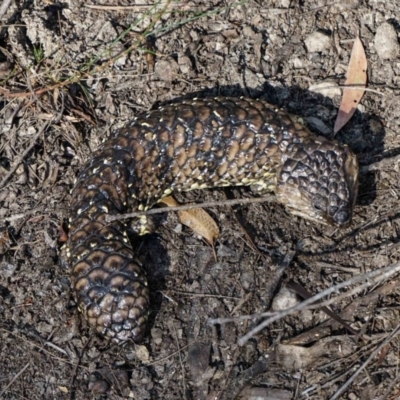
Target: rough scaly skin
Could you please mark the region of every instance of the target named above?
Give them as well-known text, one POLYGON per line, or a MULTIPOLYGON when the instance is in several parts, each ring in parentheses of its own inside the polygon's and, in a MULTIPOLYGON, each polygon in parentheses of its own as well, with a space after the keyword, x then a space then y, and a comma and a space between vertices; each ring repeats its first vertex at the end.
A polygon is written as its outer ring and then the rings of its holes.
MULTIPOLYGON (((66 249, 68 261, 72 271, 72 285, 79 308, 98 333, 119 343, 129 339, 139 342, 145 333, 149 304, 149 292, 145 274, 133 251, 127 236, 125 223, 118 221, 106 223, 105 216, 149 208, 172 192, 223 186, 250 185, 260 192, 275 191, 279 202, 284 203, 290 212, 315 221, 338 226, 350 223, 357 189, 358 164, 353 153, 345 146, 314 135, 291 116, 263 101, 241 98, 189 99, 140 115, 126 127, 113 134, 93 156, 81 173, 72 194, 70 213, 70 234, 66 249)), ((138 222, 138 235, 147 233, 145 220, 138 222)))

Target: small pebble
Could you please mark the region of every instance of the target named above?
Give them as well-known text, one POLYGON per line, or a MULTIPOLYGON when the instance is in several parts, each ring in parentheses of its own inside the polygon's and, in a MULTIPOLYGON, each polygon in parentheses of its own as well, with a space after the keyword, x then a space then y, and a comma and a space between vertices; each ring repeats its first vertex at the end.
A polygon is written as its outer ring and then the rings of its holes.
POLYGON ((298 57, 296 57, 291 60, 293 67, 293 68, 297 69, 301 69, 301 68, 305 67, 305 62, 304 64, 303 60, 298 57))
POLYGON ((376 51, 380 59, 385 60, 392 60, 396 58, 399 54, 399 44, 397 34, 395 28, 389 23, 385 22, 378 27, 375 36, 374 43, 376 51))
POLYGON ((151 335, 155 343, 155 344, 159 345, 162 343, 163 339, 163 335, 162 330, 157 328, 153 328, 152 330, 151 328, 151 335))
POLYGON ((272 303, 272 308, 274 311, 278 311, 287 309, 292 307, 298 304, 300 302, 299 301, 295 293, 285 287, 283 287, 275 297, 272 303))
POLYGON ((178 73, 179 69, 179 65, 178 64, 172 57, 168 57, 167 59, 162 59, 156 62, 155 67, 155 72, 157 73, 161 80, 168 82, 172 82, 176 77, 178 73))
POLYGON ((110 387, 109 383, 104 380, 94 380, 89 382, 88 387, 89 391, 93 393, 94 394, 104 394, 108 391, 110 387))
POLYGON ((179 56, 178 61, 179 68, 182 74, 187 74, 191 71, 192 67, 192 63, 189 57, 185 55, 181 55, 183 56, 179 56))
POLYGON ((319 31, 316 31, 307 36, 307 37, 304 41, 306 47, 309 53, 310 52, 323 52, 329 49, 332 45, 330 36, 326 34, 319 31))
POLYGON ((236 252, 228 247, 222 244, 221 244, 218 249, 217 254, 218 257, 232 257, 236 256, 236 252))
POLYGON ((142 345, 140 345, 136 347, 136 358, 145 363, 149 362, 150 354, 146 346, 142 345))

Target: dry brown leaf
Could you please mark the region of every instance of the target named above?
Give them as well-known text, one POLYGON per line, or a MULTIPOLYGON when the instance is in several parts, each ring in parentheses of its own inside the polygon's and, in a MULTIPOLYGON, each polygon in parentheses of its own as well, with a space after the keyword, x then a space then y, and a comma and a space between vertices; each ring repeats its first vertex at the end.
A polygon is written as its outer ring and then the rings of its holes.
MULTIPOLYGON (((200 208, 194 208, 189 210, 178 211, 178 215, 181 223, 187 226, 191 229, 197 234, 204 238, 211 246, 219 236, 220 232, 218 227, 216 223, 213 219, 204 209, 200 208)), ((171 196, 162 199, 162 203, 163 203, 170 207, 179 205, 175 199, 171 196)))
POLYGON ((354 113, 365 91, 360 88, 366 87, 367 79, 367 61, 364 49, 361 40, 357 37, 354 42, 346 77, 345 85, 357 86, 359 88, 344 88, 343 95, 337 118, 334 127, 334 133, 337 133, 350 119, 354 113))
POLYGON ((164 197, 160 202, 164 204, 169 207, 174 207, 178 205, 178 202, 171 196, 167 196, 169 197, 164 197))

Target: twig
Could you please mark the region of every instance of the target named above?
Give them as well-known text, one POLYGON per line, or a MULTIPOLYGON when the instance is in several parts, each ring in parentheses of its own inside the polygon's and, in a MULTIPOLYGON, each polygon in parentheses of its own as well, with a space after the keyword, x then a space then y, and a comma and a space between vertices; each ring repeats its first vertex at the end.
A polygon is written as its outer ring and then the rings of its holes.
POLYGON ((99 5, 85 4, 84 7, 91 9, 106 11, 132 11, 132 10, 136 11, 140 11, 143 9, 148 9, 148 8, 153 6, 154 5, 144 4, 140 4, 133 6, 115 6, 99 5))
MULTIPOLYGON (((322 306, 321 307, 319 303, 317 306, 325 313, 330 317, 343 326, 351 333, 355 335, 359 335, 360 331, 351 327, 346 321, 336 314, 326 306, 322 306)), ((287 285, 288 288, 291 289, 303 298, 304 300, 312 297, 312 294, 307 291, 304 287, 294 281, 290 281, 287 285)), ((333 300, 337 300, 336 298, 333 300)))
MULTIPOLYGON (((159 20, 171 0, 167 0, 167 2, 163 9, 158 13, 154 21, 151 22, 148 27, 131 46, 114 57, 112 57, 104 63, 87 72, 84 70, 79 71, 74 75, 61 82, 51 85, 41 89, 35 90, 33 92, 37 97, 52 90, 66 86, 77 82, 84 78, 90 77, 97 73, 103 72, 107 67, 112 65, 118 59, 126 55, 139 46, 142 41, 146 38, 159 20)), ((27 97, 32 95, 32 91, 26 92, 20 92, 14 93, 0 87, 0 93, 9 98, 27 97)), ((116 41, 132 30, 132 28, 131 27, 116 39, 116 41)))
MULTIPOLYGON (((266 327, 272 323, 298 311, 302 310, 306 307, 320 300, 324 297, 332 294, 347 286, 361 282, 365 280, 369 280, 364 286, 366 287, 377 284, 378 282, 388 278, 398 272, 400 272, 400 262, 378 270, 377 270, 358 276, 356 276, 346 281, 331 287, 296 305, 288 309, 282 311, 264 321, 238 340, 238 344, 242 346, 251 338, 266 327), (371 282, 370 280, 376 278, 378 279, 371 282)), ((322 305, 327 305, 326 303, 322 305)))
POLYGON ((393 163, 400 161, 400 154, 394 156, 385 158, 367 165, 361 166, 360 169, 360 174, 364 174, 371 171, 379 170, 386 167, 393 167, 393 163))
MULTIPOLYGON (((250 248, 258 254, 261 258, 265 258, 265 256, 258 248, 255 242, 254 236, 250 233, 248 228, 248 224, 246 220, 243 216, 241 211, 241 207, 231 207, 235 218, 241 228, 244 235, 247 240, 248 241, 244 240, 247 245, 250 244, 250 248)), ((232 191, 228 188, 225 188, 224 192, 228 200, 236 200, 233 195, 232 191)))
MULTIPOLYGON (((149 215, 166 212, 175 211, 180 211, 198 208, 219 206, 224 205, 249 204, 254 203, 271 202, 276 201, 275 196, 269 195, 258 198, 240 199, 228 200, 216 201, 212 201, 201 203, 190 204, 177 206, 156 208, 149 210, 143 211, 139 211, 117 215, 105 215, 106 222, 111 222, 117 220, 132 218, 142 215, 149 215)), ((162 203, 162 200, 159 202, 162 203)))
POLYGON ((335 400, 339 398, 348 387, 355 379, 368 365, 371 361, 380 351, 384 347, 397 336, 400 334, 400 323, 397 326, 385 340, 371 353, 367 359, 357 370, 345 383, 329 400, 335 400))
POLYGON ((0 399, 4 393, 5 394, 8 389, 16 380, 30 365, 30 362, 28 362, 13 378, 10 382, 3 390, 0 394, 0 399))
POLYGON ((76 388, 74 386, 77 375, 78 368, 80 365, 82 361, 85 352, 92 341, 92 337, 90 337, 83 346, 83 347, 79 355, 78 359, 74 365, 74 366, 70 380, 70 384, 69 385, 71 389, 70 392, 70 400, 71 400, 76 397, 75 396, 75 392, 76 388))
POLYGON ((328 263, 327 262, 323 262, 319 261, 321 262, 316 262, 316 266, 320 268, 327 268, 345 272, 347 273, 356 274, 360 272, 360 268, 352 267, 345 267, 328 263))
POLYGON ((168 359, 172 357, 181 352, 187 348, 191 345, 197 342, 200 339, 195 339, 194 341, 189 343, 182 347, 178 348, 179 349, 166 356, 159 359, 157 359, 148 363, 143 363, 144 366, 150 366, 163 362, 168 359))
POLYGON ((203 293, 197 293, 185 292, 183 291, 170 289, 169 292, 171 292, 184 296, 186 296, 194 298, 198 297, 202 298, 206 297, 211 298, 218 298, 236 300, 240 300, 240 298, 231 296, 218 295, 203 293))
POLYGON ((9 172, 5 175, 3 179, 0 183, 0 189, 2 189, 10 178, 14 173, 20 164, 29 152, 34 146, 36 142, 36 141, 39 137, 48 127, 52 123, 52 119, 42 125, 32 139, 29 145, 18 158, 16 162, 14 162, 9 172))
POLYGON ((30 91, 32 96, 41 107, 48 112, 52 113, 54 110, 51 109, 39 99, 34 90, 31 84, 29 75, 28 77, 27 75, 25 81, 28 87, 29 91, 30 91))
POLYGON ((385 94, 377 90, 369 88, 366 87, 362 84, 358 86, 356 85, 336 85, 313 88, 312 91, 315 92, 322 92, 326 90, 331 89, 344 88, 342 89, 348 88, 356 90, 360 90, 377 94, 381 96, 385 96, 385 94))
POLYGON ((385 96, 385 94, 380 92, 380 91, 365 87, 361 85, 360 86, 352 85, 339 85, 339 88, 344 88, 342 89, 349 88, 356 90, 362 90, 367 92, 371 92, 377 94, 381 96, 385 96))
POLYGON ((252 314, 238 316, 236 317, 214 318, 210 318, 206 321, 209 325, 224 324, 232 322, 239 322, 249 320, 259 319, 261 318, 275 316, 279 314, 279 312, 275 311, 266 311, 268 312, 252 314))
MULTIPOLYGON (((156 24, 160 20, 163 13, 167 11, 171 0, 167 0, 166 3, 162 3, 163 7, 161 11, 156 13, 156 19, 150 23, 146 29, 132 45, 107 61, 100 65, 92 68, 94 70, 83 69, 79 71, 74 75, 61 82, 58 82, 54 84, 34 91, 34 93, 38 96, 53 90, 57 88, 61 88, 87 78, 93 78, 95 74, 101 73, 119 59, 138 47, 149 35, 160 35, 177 28, 178 27, 193 21, 203 18, 204 15, 201 13, 196 14, 188 18, 181 20, 175 24, 168 26, 155 29, 156 24)), ((32 92, 20 92, 14 93, 0 87, 0 93, 9 98, 15 98, 28 97, 32 95, 32 92)), ((236 5, 241 5, 247 3, 249 0, 243 0, 225 7, 215 9, 205 13, 204 14, 209 15, 217 14, 236 5)), ((116 42, 132 31, 134 25, 132 25, 118 37, 113 41, 116 42)), ((155 9, 155 5, 151 5, 151 9, 155 9)), ((88 66, 91 66, 95 63, 92 63, 88 66)))
MULTIPOLYGON (((330 310, 323 310, 328 306, 339 301, 344 298, 349 297, 361 291, 370 286, 371 286, 371 282, 367 282, 350 290, 338 296, 330 298, 323 302, 319 302, 316 304, 311 304, 309 305, 304 302, 300 303, 299 306, 303 305, 305 307, 300 307, 300 310, 309 309, 320 309, 325 312, 335 320, 343 325, 347 328, 347 325, 343 319, 339 317, 340 321, 335 318, 338 316, 333 317, 330 310)), ((284 317, 289 314, 280 315, 284 313, 290 309, 279 312, 273 311, 269 311, 262 313, 238 316, 239 317, 219 318, 210 318, 207 322, 212 325, 217 324, 223 324, 231 322, 238 322, 246 320, 258 319, 266 317, 277 317, 278 320, 284 317)), ((319 295, 325 296, 325 294, 330 294, 331 287, 318 294, 311 297, 314 298, 319 295)), ((358 334, 358 331, 354 330, 350 327, 348 330, 354 334, 358 334)), ((294 290, 291 284, 288 284, 287 287, 294 290)), ((347 283, 352 281, 351 278, 347 283)))
POLYGON ((321 309, 324 307, 330 306, 332 304, 338 302, 343 299, 357 294, 372 285, 371 284, 370 282, 366 282, 352 289, 333 298, 331 298, 317 304, 311 305, 306 308, 311 310, 314 309, 321 309))
POLYGON ((47 341, 43 344, 46 345, 58 351, 66 356, 68 356, 68 354, 65 350, 60 347, 49 341, 47 341))
MULTIPOLYGON (((21 334, 17 334, 7 329, 3 328, 0 325, 0 330, 17 337, 22 341, 37 348, 42 352, 47 354, 51 358, 63 363, 73 366, 76 364, 70 361, 69 361, 57 356, 53 353, 48 350, 45 349, 42 345, 42 343, 39 345, 25 338, 27 337, 24 336, 28 336, 32 335, 34 339, 42 341, 42 339, 39 335, 35 335, 31 332, 26 332, 22 329, 18 329, 18 331, 22 333, 21 334)), ((86 370, 86 367, 82 366, 80 367, 86 370)))
POLYGON ((400 379, 400 375, 397 375, 395 379, 390 383, 386 391, 385 392, 378 400, 387 400, 389 397, 389 395, 392 391, 395 386, 399 383, 400 379))
POLYGON ((178 350, 179 359, 181 368, 182 378, 183 389, 184 397, 185 399, 189 398, 187 396, 187 391, 185 375, 185 369, 183 363, 182 356, 179 343, 178 336, 177 334, 175 325, 173 325, 174 332, 175 336, 176 343, 178 350))
MULTIPOLYGON (((88 8, 103 11, 123 11, 121 12, 130 11, 135 11, 139 12, 155 6, 152 4, 139 4, 132 6, 116 6, 98 5, 86 4, 85 7, 88 8)), ((174 7, 173 10, 184 11, 200 11, 200 8, 196 7, 183 3, 172 3, 170 8, 174 7)), ((161 6, 164 4, 160 3, 159 5, 161 6)))
POLYGON ((4 16, 8 9, 11 4, 12 0, 3 0, 3 1, 0 7, 0 21, 3 16, 4 16))
MULTIPOLYGON (((272 293, 276 291, 277 286, 280 281, 283 274, 292 261, 295 255, 295 251, 289 251, 285 256, 281 263, 279 264, 274 273, 274 277, 268 286, 267 290, 263 290, 268 294, 265 296, 263 294, 263 298, 266 297, 268 299, 264 302, 266 303, 266 308, 268 308, 272 297, 272 293)), ((275 311, 267 311, 267 312, 249 315, 244 315, 236 317, 208 319, 207 323, 212 325, 233 322, 235 322, 252 319, 257 319, 274 316, 279 313, 275 311)))

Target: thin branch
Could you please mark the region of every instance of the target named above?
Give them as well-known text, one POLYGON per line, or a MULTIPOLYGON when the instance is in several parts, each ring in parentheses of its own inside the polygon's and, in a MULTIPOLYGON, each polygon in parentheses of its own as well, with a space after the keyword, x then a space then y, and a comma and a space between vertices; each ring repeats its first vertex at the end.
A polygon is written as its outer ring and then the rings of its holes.
POLYGON ((132 11, 132 10, 136 11, 140 11, 144 9, 147 9, 154 6, 155 5, 149 4, 138 4, 134 6, 113 6, 101 5, 85 4, 84 7, 97 10, 102 10, 106 11, 110 10, 115 11, 128 11, 128 10, 132 11))
POLYGON ((365 87, 362 83, 361 85, 336 85, 313 88, 312 91, 315 92, 322 92, 326 90, 332 89, 343 88, 343 89, 348 88, 356 90, 360 90, 377 94, 381 96, 387 95, 377 90, 365 87))
POLYGON ((364 174, 371 171, 380 170, 387 167, 393 167, 393 164, 399 161, 400 161, 400 154, 390 157, 384 158, 378 161, 372 163, 368 165, 361 166, 360 169, 360 174, 364 174))
POLYGON ((157 359, 148 363, 143 363, 144 366, 150 366, 163 362, 168 359, 172 357, 181 352, 187 348, 191 345, 197 342, 200 339, 195 339, 194 341, 182 347, 178 348, 179 349, 166 356, 159 359, 157 359))
MULTIPOLYGON (((149 8, 155 6, 152 4, 139 4, 132 6, 119 6, 97 5, 87 4, 83 6, 90 9, 105 11, 120 11, 124 12, 131 11, 136 11, 138 12, 146 10, 149 8)), ((177 11, 175 10, 182 11, 198 11, 202 10, 198 7, 193 7, 193 5, 189 5, 184 3, 174 3, 169 5, 169 8, 165 9, 168 11, 171 9, 177 11)), ((162 1, 159 6, 163 5, 162 1)))
MULTIPOLYGON (((350 332, 355 335, 359 335, 360 331, 352 327, 343 319, 338 315, 331 310, 327 306, 323 306, 318 303, 316 306, 329 316, 329 317, 333 319, 344 327, 350 332)), ((303 286, 293 281, 289 281, 287 285, 288 288, 292 290, 297 294, 301 296, 305 300, 311 298, 312 294, 307 291, 303 286)), ((336 298, 333 299, 336 300, 336 298)))
POLYGON ((30 365, 30 362, 28 362, 13 378, 8 385, 4 388, 0 394, 0 398, 5 394, 8 389, 18 378, 30 365))
POLYGON ((389 343, 397 336, 400 334, 400 323, 383 342, 373 351, 371 353, 367 359, 357 370, 345 383, 331 398, 330 400, 335 400, 339 398, 348 387, 355 379, 368 365, 379 352, 389 343))
MULTIPOLYGON (((194 298, 200 297, 201 298, 206 298, 204 297, 213 298, 218 298, 236 300, 240 300, 240 298, 231 296, 217 295, 205 293, 196 293, 180 291, 180 290, 169 289, 168 291, 177 294, 194 298)), ((165 294, 162 292, 161 292, 161 293, 165 294)))
POLYGON ((386 279, 399 272, 400 272, 400 262, 378 270, 377 270, 358 276, 352 278, 337 285, 331 287, 315 295, 309 299, 290 308, 282 311, 264 321, 238 340, 238 344, 242 346, 251 338, 272 323, 296 312, 302 310, 307 306, 311 305, 325 297, 337 292, 341 289, 353 284, 368 280, 364 285, 366 287, 374 285, 381 281, 386 279), (373 281, 370 281, 375 278, 377 278, 373 281))
POLYGON ((180 348, 178 336, 177 334, 175 325, 173 323, 173 328, 175 336, 176 344, 178 349, 178 353, 180 365, 181 367, 182 381, 184 397, 186 399, 188 399, 187 388, 185 376, 185 369, 182 358, 182 352, 180 348))
MULTIPOLYGON (((395 379, 390 383, 386 391, 385 392, 378 400, 387 400, 389 397, 389 395, 392 391, 395 386, 399 383, 400 379, 400 375, 397 375, 395 379)), ((397 370, 397 365, 396 368, 397 370)))
POLYGON ((4 16, 8 9, 11 4, 12 0, 3 0, 3 1, 0 7, 0 21, 3 16, 4 16))
MULTIPOLYGON (((200 208, 229 205, 244 204, 259 203, 268 202, 272 202, 276 201, 275 196, 271 195, 265 196, 259 198, 239 199, 230 200, 214 201, 176 206, 170 207, 152 208, 154 209, 143 211, 139 211, 117 215, 106 215, 105 219, 107 222, 111 222, 117 220, 127 219, 136 217, 142 215, 149 215, 166 212, 175 211, 180 211, 193 209, 200 208)), ((162 200, 159 202, 162 203, 162 200)))
POLYGON ((339 85, 339 88, 344 88, 342 89, 349 88, 356 90, 360 90, 377 94, 381 96, 385 96, 385 94, 380 92, 380 91, 374 89, 368 88, 364 86, 360 85, 361 86, 351 85, 339 85))
POLYGON ((277 311, 266 311, 268 312, 252 314, 238 316, 234 317, 216 318, 210 318, 206 321, 209 325, 224 324, 234 322, 239 322, 249 320, 259 319, 261 318, 275 316, 279 314, 279 312, 277 311))
MULTIPOLYGON (((167 0, 167 3, 161 11, 157 13, 155 20, 151 22, 145 32, 141 34, 135 42, 125 50, 114 57, 112 57, 104 63, 96 67, 92 70, 87 71, 83 70, 79 71, 74 75, 61 82, 58 82, 52 85, 33 91, 36 96, 39 96, 50 91, 78 82, 83 78, 88 78, 94 75, 94 74, 103 72, 108 67, 114 64, 115 61, 126 55, 139 46, 150 33, 162 15, 171 0, 167 0)), ((32 95, 32 91, 26 92, 20 92, 14 93, 0 87, 0 93, 9 98, 14 98, 27 97, 32 95)), ((122 34, 116 40, 120 39, 122 36, 133 29, 131 27, 122 34)))
POLYGON ((52 120, 50 120, 42 125, 39 129, 38 131, 31 140, 29 145, 18 158, 13 164, 9 172, 5 175, 3 179, 0 183, 0 189, 2 189, 10 178, 14 173, 20 164, 34 146, 36 142, 36 141, 43 132, 49 127, 52 122, 52 120))

